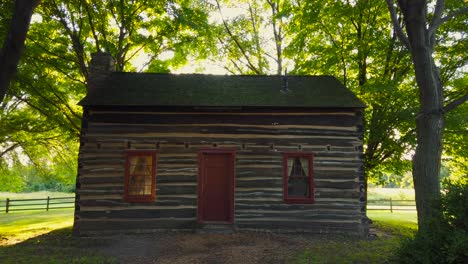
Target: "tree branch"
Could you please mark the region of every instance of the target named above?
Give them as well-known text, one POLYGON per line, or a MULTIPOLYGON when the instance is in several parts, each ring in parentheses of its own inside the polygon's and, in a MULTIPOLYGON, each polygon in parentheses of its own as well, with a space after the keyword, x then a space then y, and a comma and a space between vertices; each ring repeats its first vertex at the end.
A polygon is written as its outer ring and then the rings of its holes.
POLYGON ((442 24, 446 22, 451 19, 463 14, 467 13, 468 11, 468 6, 465 7, 453 12, 442 18, 441 17, 440 24, 442 24))
POLYGON ((435 35, 435 33, 440 25, 441 25, 441 20, 443 11, 445 4, 445 0, 437 0, 436 6, 435 7, 434 14, 429 26, 428 33, 429 37, 432 37, 430 36, 435 35))
POLYGON ((399 23, 397 17, 396 10, 394 5, 393 0, 386 0, 388 8, 390 13, 391 19, 394 29, 396 32, 398 37, 405 47, 409 50, 411 50, 411 47, 409 41, 407 37, 404 33, 402 28, 399 23))
POLYGON ((221 8, 218 0, 216 0, 217 6, 220 14, 222 18, 223 24, 228 34, 235 43, 241 52, 243 56, 246 60, 248 64, 248 67, 252 70, 257 74, 261 74, 261 73, 251 62, 249 58, 244 49, 237 39, 232 33, 227 24, 226 20, 223 18, 221 8))
POLYGON ((0 153, 0 159, 7 153, 11 151, 20 146, 21 146, 21 143, 16 143, 12 145, 4 150, 0 153))
POLYGON ((92 34, 95 41, 96 50, 99 52, 101 51, 99 40, 98 36, 95 29, 94 24, 91 13, 90 8, 87 2, 87 0, 85 0, 83 1, 85 10, 87 14, 88 22, 89 23, 92 34))
POLYGON ((10 83, 17 71, 17 67, 24 47, 24 44, 29 27, 33 11, 38 4, 40 0, 16 0, 14 6, 13 14, 10 23, 7 35, 0 51, 0 102, 2 102, 7 92, 10 83))
POLYGON ((447 15, 440 20, 441 25, 442 24, 457 16, 464 14, 467 12, 468 12, 468 6, 463 7, 465 8, 458 9, 458 10, 447 15))
POLYGON ((468 100, 468 94, 466 94, 461 97, 457 99, 454 100, 446 105, 443 110, 444 110, 445 113, 449 112, 454 109, 468 100))

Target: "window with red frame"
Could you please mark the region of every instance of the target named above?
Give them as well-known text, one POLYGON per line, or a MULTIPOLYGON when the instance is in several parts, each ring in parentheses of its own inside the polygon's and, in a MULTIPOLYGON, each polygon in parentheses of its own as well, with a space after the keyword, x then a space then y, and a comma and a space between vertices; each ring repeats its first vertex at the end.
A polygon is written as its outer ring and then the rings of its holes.
POLYGON ((284 170, 284 178, 283 191, 284 201, 288 203, 313 203, 314 199, 313 184, 313 154, 309 153, 285 153, 283 162, 284 170))
POLYGON ((150 202, 155 200, 155 187, 156 165, 156 153, 152 151, 130 151, 126 153, 125 183, 125 198, 127 201, 142 202, 150 202))

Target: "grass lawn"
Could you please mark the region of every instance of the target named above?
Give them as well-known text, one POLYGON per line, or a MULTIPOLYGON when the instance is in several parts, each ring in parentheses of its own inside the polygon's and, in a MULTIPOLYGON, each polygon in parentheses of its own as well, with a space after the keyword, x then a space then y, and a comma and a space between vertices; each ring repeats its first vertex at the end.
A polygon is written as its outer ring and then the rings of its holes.
POLYGON ((33 211, 5 213, 0 213, 0 263, 5 264, 28 263, 81 263, 85 264, 98 263, 116 263, 115 259, 102 256, 96 252, 99 245, 94 241, 81 240, 71 236, 74 209, 58 209, 49 211, 33 211))
POLYGON ((0 246, 5 245, 14 244, 25 240, 34 237, 47 233, 54 230, 73 226, 73 217, 74 209, 56 209, 58 210, 42 211, 28 211, 7 213, 0 213, 0 246))
POLYGON ((368 200, 379 200, 383 199, 402 200, 415 200, 415 196, 414 189, 392 188, 368 188, 368 200))
POLYGON ((336 239, 327 241, 327 243, 321 243, 312 246, 297 255, 293 263, 301 264, 338 263, 397 263, 393 256, 400 243, 401 239, 412 236, 417 229, 417 225, 416 212, 396 212, 392 213, 385 211, 371 211, 367 214, 373 221, 373 226, 371 232, 375 234, 375 238, 368 240, 358 240, 351 238, 336 239))

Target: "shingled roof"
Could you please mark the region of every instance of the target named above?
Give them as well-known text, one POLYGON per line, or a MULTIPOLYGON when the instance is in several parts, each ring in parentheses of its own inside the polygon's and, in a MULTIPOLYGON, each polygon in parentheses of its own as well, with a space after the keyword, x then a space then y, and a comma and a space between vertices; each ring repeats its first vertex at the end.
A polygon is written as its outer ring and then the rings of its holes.
POLYGON ((331 76, 292 76, 226 75, 174 74, 138 73, 112 72, 104 82, 89 91, 87 96, 78 104, 84 106, 190 106, 213 107, 338 107, 346 107, 361 108, 366 106, 356 96, 335 78, 331 76))

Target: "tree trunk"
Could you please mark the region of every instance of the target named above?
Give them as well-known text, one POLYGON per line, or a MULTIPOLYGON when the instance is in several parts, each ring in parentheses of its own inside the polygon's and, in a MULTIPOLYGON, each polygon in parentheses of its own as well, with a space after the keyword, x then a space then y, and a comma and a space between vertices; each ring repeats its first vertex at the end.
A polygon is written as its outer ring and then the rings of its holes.
POLYGON ((40 0, 16 0, 11 21, 10 22, 9 30, 0 53, 0 103, 2 102, 7 92, 8 87, 16 72, 17 68, 24 45, 32 14, 35 8, 38 4, 40 0))
POLYGON ((439 179, 441 162, 442 142, 442 134, 444 126, 443 101, 442 85, 440 81, 440 75, 435 65, 432 57, 433 47, 430 38, 426 29, 426 1, 422 0, 399 0, 400 7, 404 15, 404 19, 414 66, 417 84, 419 88, 420 108, 420 112, 417 117, 416 123, 417 145, 416 152, 413 159, 413 176, 416 198, 416 203, 418 214, 418 224, 420 229, 424 228, 426 222, 431 218, 437 215, 438 209, 433 206, 433 201, 440 197, 440 190, 439 179))

